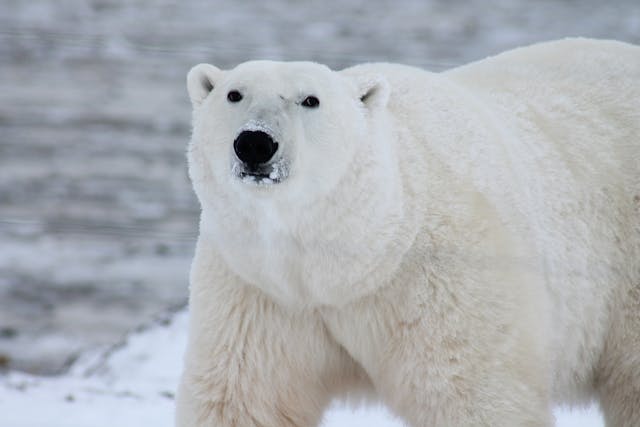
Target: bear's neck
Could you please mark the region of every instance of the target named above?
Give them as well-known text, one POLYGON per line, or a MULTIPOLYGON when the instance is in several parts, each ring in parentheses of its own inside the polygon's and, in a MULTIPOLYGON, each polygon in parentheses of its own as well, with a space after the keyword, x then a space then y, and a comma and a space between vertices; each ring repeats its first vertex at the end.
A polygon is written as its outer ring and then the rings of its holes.
MULTIPOLYGON (((301 216, 294 233, 299 239, 302 267, 301 276, 315 305, 341 305, 370 293, 386 283, 398 266, 413 237, 408 225, 404 185, 398 170, 394 152, 382 151, 372 144, 369 161, 361 161, 341 181, 334 192, 305 215, 301 216)), ((388 141, 384 141, 387 147, 391 146, 388 141)))
POLYGON ((378 141, 370 141, 367 150, 368 159, 353 167, 330 194, 308 207, 286 206, 277 203, 263 204, 262 215, 243 218, 246 227, 233 230, 222 229, 214 224, 207 225, 207 209, 203 210, 202 232, 214 233, 217 250, 230 268, 246 282, 259 288, 282 304, 293 307, 339 306, 371 293, 386 283, 394 273, 415 236, 414 221, 410 219, 412 208, 406 205, 405 189, 406 183, 400 175, 393 145, 382 139, 378 141))

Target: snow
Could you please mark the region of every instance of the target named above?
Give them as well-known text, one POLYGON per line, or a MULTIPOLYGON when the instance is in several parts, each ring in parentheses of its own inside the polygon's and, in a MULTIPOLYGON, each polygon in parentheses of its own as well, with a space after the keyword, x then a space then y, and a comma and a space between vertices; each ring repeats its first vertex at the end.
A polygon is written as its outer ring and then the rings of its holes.
POLYGON ((252 119, 238 129, 238 135, 244 131, 260 131, 266 133, 273 138, 275 132, 273 128, 266 123, 262 121, 252 119))
MULTIPOLYGON (((163 322, 140 332, 130 335, 126 341, 118 346, 86 354, 76 362, 67 375, 56 377, 38 377, 15 372, 0 378, 0 426, 5 427, 136 427, 144 426, 167 427, 173 426, 174 396, 182 364, 182 356, 187 339, 188 312, 182 311, 163 322)), ((322 427, 350 427, 357 426, 380 427, 403 427, 402 423, 381 406, 352 409, 336 402, 327 412, 322 427)), ((602 417, 594 406, 580 411, 556 410, 557 427, 603 427, 602 417)))

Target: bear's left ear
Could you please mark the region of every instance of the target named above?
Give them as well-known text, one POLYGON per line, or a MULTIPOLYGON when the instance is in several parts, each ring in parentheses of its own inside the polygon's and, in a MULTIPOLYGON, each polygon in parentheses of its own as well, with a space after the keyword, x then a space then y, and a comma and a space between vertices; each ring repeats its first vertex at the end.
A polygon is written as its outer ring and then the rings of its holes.
POLYGON ((194 107, 199 106, 213 89, 219 80, 222 73, 222 71, 213 65, 203 63, 195 66, 190 70, 187 76, 187 88, 190 99, 194 107))
POLYGON ((364 75, 349 76, 354 81, 359 99, 368 109, 386 108, 390 93, 390 86, 387 80, 383 75, 377 74, 362 74, 364 75))

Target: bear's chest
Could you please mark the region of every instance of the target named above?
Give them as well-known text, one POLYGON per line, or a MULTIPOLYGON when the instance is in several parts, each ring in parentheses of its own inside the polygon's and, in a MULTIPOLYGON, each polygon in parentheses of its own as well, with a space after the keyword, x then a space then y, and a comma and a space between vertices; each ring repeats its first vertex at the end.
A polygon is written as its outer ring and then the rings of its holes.
POLYGON ((307 230, 308 234, 302 235, 283 230, 273 225, 259 227, 254 225, 250 233, 228 227, 218 228, 218 251, 230 269, 247 283, 258 288, 283 305, 299 307, 304 306, 341 305, 366 293, 379 286, 385 275, 378 270, 394 271, 401 254, 389 253, 381 243, 385 240, 372 234, 371 241, 344 233, 328 238, 324 235, 316 236, 315 230, 307 230))

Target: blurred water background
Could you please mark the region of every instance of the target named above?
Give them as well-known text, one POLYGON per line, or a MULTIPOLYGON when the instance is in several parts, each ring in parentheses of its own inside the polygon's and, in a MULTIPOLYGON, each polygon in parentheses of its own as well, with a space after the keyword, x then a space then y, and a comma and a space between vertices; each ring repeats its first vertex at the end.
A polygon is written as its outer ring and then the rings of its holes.
POLYGON ((291 0, 256 1, 80 0, 0 0, 0 370, 16 369, 41 374, 61 373, 84 349, 111 344, 128 331, 186 305, 188 271, 196 234, 199 208, 188 181, 184 154, 190 131, 190 108, 185 89, 185 73, 196 63, 209 62, 226 69, 248 59, 314 60, 338 69, 364 61, 388 61, 415 65, 438 71, 524 44, 568 36, 606 37, 640 44, 640 0, 536 0, 437 0, 415 1, 365 0, 302 2, 291 0))

